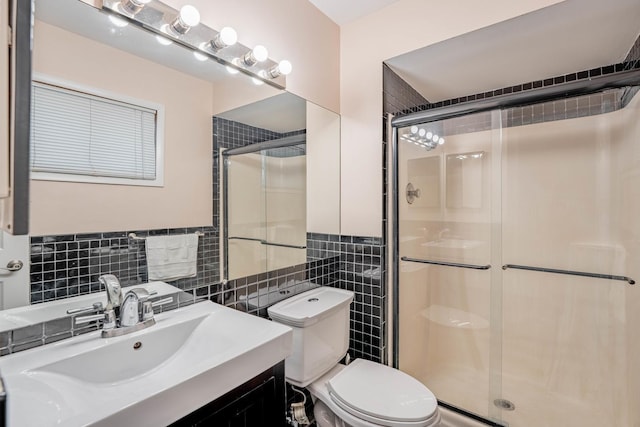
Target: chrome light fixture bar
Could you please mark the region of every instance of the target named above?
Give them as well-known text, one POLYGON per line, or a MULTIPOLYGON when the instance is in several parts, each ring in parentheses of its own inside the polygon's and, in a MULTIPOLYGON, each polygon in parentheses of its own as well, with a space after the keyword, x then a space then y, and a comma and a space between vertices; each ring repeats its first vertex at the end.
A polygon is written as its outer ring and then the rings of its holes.
POLYGON ((198 11, 192 6, 183 6, 179 11, 157 0, 103 0, 102 5, 103 11, 153 33, 166 44, 175 43, 218 62, 226 66, 230 72, 241 72, 259 81, 280 89, 286 89, 286 75, 290 73, 292 68, 290 62, 285 60, 277 62, 268 58, 268 51, 261 45, 250 48, 237 42, 237 33, 229 27, 222 28, 219 32, 201 23, 198 11))

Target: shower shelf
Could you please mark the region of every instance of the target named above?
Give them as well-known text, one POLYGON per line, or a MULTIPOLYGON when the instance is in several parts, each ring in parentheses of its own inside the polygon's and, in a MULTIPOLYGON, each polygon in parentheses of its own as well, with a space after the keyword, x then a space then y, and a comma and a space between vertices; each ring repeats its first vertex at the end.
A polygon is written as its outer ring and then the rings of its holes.
POLYGON ((445 262, 443 261, 427 260, 412 258, 404 256, 405 257, 401 257, 402 262, 403 261, 435 265, 462 268, 481 270, 487 270, 491 268, 491 265, 480 265, 457 263, 445 262))
POLYGON ((537 267, 510 264, 506 264, 502 266, 502 270, 512 269, 516 269, 540 272, 552 273, 587 277, 604 279, 611 280, 626 281, 631 285, 635 285, 635 280, 629 277, 625 276, 608 275, 602 274, 567 270, 553 269, 537 267))

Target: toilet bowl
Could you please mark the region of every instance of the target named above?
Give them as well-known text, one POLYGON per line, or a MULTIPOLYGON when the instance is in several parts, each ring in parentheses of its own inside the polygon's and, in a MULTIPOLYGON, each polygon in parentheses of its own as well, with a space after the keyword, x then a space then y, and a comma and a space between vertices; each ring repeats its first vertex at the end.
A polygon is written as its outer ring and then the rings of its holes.
POLYGON ((327 420, 331 420, 330 414, 326 417, 327 409, 339 419, 354 427, 371 427, 378 426, 401 427, 418 427, 437 426, 440 422, 440 416, 437 406, 437 400, 431 391, 409 375, 384 365, 356 358, 349 366, 338 364, 326 374, 307 387, 313 397, 317 398, 321 404, 316 403, 315 412, 318 427, 324 427, 340 425, 337 419, 328 424, 322 424, 327 420))
POLYGON ((388 366, 358 358, 348 365, 338 363, 344 356, 348 348, 349 320, 349 306, 353 298, 353 292, 326 287, 321 287, 281 301, 268 309, 269 316, 275 321, 293 327, 293 354, 285 360, 285 375, 288 382, 308 389, 314 399, 315 405, 314 413, 318 427, 374 427, 378 426, 399 427, 424 427, 439 426, 440 418, 436 398, 428 388, 412 377, 388 366))

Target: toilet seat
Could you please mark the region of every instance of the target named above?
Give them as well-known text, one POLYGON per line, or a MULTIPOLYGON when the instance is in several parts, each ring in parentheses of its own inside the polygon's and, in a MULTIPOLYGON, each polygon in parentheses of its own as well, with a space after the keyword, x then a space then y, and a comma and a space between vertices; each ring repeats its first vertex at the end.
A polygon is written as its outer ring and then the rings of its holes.
POLYGON ((360 359, 357 359, 347 366, 340 365, 328 375, 320 379, 310 387, 310 391, 336 411, 345 413, 361 421, 359 425, 371 425, 395 427, 423 427, 437 424, 440 417, 437 408, 437 401, 433 393, 417 380, 402 372, 384 365, 360 359))

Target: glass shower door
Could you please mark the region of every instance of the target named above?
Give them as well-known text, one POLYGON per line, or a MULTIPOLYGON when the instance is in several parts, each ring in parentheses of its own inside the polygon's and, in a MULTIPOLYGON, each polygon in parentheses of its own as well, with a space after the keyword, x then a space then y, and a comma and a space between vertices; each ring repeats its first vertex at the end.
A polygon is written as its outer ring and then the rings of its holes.
POLYGON ((502 397, 513 403, 513 410, 502 410, 502 418, 512 426, 546 425, 571 427, 638 426, 638 381, 638 292, 624 276, 638 278, 640 266, 640 137, 640 114, 638 95, 623 109, 624 101, 633 94, 627 88, 504 111, 503 154, 503 290, 502 397))
POLYGON ((634 285, 640 273, 640 100, 636 88, 622 88, 574 98, 462 117, 398 130, 399 230, 399 367, 426 384, 442 403, 514 427, 545 426, 581 427, 640 426, 640 334, 640 294, 634 285), (444 144, 425 143, 425 136, 436 134, 444 136, 444 144))
POLYGON ((263 155, 259 152, 237 155, 225 159, 226 198, 225 203, 226 218, 227 254, 227 278, 232 279, 260 273, 267 271, 267 248, 263 243, 266 237, 265 215, 266 197, 263 181, 263 155))
POLYGON ((500 276, 493 266, 500 255, 499 232, 494 225, 500 222, 500 185, 495 184, 495 175, 500 169, 500 112, 488 112, 398 129, 399 187, 400 286, 399 291, 399 368, 417 378, 431 389, 440 401, 486 418, 500 416, 492 402, 500 384, 491 374, 499 371, 499 318, 491 318, 500 302, 500 276))

